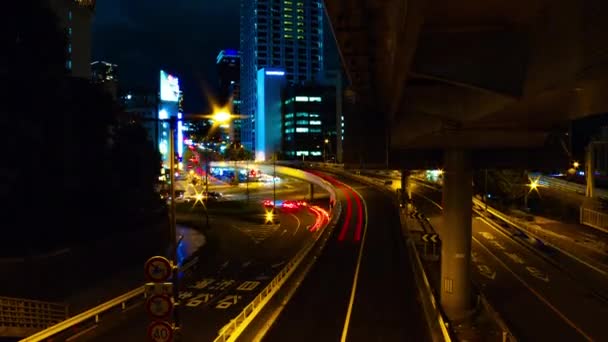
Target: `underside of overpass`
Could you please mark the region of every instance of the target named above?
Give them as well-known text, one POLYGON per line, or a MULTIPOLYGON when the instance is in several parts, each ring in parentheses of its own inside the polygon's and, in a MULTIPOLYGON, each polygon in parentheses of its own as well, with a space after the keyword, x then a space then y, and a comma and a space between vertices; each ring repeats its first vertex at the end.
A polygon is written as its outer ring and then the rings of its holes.
POLYGON ((474 167, 517 167, 538 168, 568 165, 569 127, 573 119, 608 111, 608 47, 605 43, 608 32, 608 2, 604 0, 385 0, 326 0, 326 7, 350 85, 345 92, 345 126, 344 161, 347 165, 372 167, 376 166, 398 168, 423 168, 443 165, 445 148, 458 148, 470 151, 474 167))
POLYGON ((444 168, 441 261, 440 301, 444 311, 453 322, 466 318, 471 307, 471 225, 472 169, 485 167, 542 169, 548 167, 565 168, 571 160, 570 130, 573 120, 608 111, 608 59, 608 20, 608 0, 332 0, 325 3, 349 83, 344 95, 345 138, 343 160, 347 167, 389 167, 403 170, 440 167, 444 168))

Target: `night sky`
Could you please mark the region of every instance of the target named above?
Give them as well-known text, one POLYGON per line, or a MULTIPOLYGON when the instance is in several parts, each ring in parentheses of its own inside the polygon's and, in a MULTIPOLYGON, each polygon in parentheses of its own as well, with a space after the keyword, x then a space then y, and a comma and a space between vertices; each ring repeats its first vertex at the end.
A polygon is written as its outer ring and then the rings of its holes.
POLYGON ((215 59, 221 49, 232 48, 239 49, 239 0, 127 0, 106 0, 97 2, 93 31, 93 59, 106 61, 118 64, 120 84, 125 87, 142 86, 155 87, 159 77, 158 73, 161 68, 175 74, 180 78, 185 97, 185 111, 189 113, 208 112, 205 92, 214 91, 217 81, 215 59))

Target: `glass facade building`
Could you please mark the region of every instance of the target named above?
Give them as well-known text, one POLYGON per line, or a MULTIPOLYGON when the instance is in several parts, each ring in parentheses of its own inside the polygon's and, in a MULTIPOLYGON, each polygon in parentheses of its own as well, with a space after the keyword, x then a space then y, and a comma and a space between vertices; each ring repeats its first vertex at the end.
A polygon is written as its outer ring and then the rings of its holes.
POLYGON ((270 160, 274 154, 279 152, 281 148, 281 122, 282 124, 281 116, 282 102, 281 98, 282 90, 285 85, 285 74, 284 70, 275 68, 261 68, 257 74, 257 116, 255 122, 255 160, 270 160))
POLYGON ((284 70, 286 82, 290 84, 295 84, 320 78, 323 72, 323 9, 322 0, 241 0, 240 48, 241 52, 241 114, 247 115, 249 119, 243 120, 241 136, 242 141, 246 148, 251 149, 255 147, 255 124, 257 112, 257 83, 258 70, 262 68, 277 67, 284 70))
POLYGON ((282 118, 282 128, 283 140, 282 145, 283 157, 287 159, 324 160, 331 160, 335 158, 336 142, 335 88, 330 86, 312 85, 294 85, 286 88, 283 93, 282 118))

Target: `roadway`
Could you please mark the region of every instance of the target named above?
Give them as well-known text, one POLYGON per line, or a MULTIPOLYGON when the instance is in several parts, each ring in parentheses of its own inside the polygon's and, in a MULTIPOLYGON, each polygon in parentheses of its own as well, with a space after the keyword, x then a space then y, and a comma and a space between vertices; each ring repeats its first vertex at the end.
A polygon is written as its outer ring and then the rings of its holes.
POLYGON ((377 190, 359 183, 326 175, 326 179, 336 185, 343 214, 322 253, 278 318, 264 337, 264 341, 399 341, 427 341, 426 327, 420 305, 416 299, 416 289, 406 249, 401 236, 398 213, 390 198, 377 190))
MULTIPOLYGON (((183 341, 213 341, 219 330, 233 318, 258 294, 289 259, 314 236, 310 231, 318 219, 318 215, 307 207, 303 206, 297 209, 278 209, 280 225, 263 224, 229 217, 211 217, 211 230, 205 232, 206 246, 199 256, 200 261, 196 269, 185 277, 179 296, 182 301, 182 306, 180 312, 183 341)), ((79 339, 89 341, 133 341, 145 339, 147 325, 151 322, 144 311, 143 306, 139 305, 119 319, 101 325, 91 333, 79 339)), ((299 186, 300 190, 290 194, 276 195, 279 200, 296 199, 301 200, 305 189, 299 186)), ((319 205, 326 206, 326 200, 320 200, 319 205)))
MULTIPOLYGON (((608 336, 603 319, 608 313, 608 303, 605 298, 596 292, 593 285, 588 283, 588 279, 573 277, 571 272, 565 272, 562 265, 552 262, 549 255, 526 244, 522 235, 516 236, 498 228, 496 224, 475 214, 472 225, 473 238, 472 251, 473 283, 480 287, 490 303, 499 313, 520 340, 527 341, 555 340, 564 341, 607 340, 608 336)), ((441 200, 441 192, 417 185, 412 192, 415 206, 428 217, 432 225, 441 236, 442 225, 440 204, 441 200)), ((583 265, 571 261, 569 266, 582 268, 580 272, 594 272, 583 265)), ((435 280, 438 276, 438 267, 434 267, 435 280)), ((433 263, 425 263, 433 269, 433 263)))

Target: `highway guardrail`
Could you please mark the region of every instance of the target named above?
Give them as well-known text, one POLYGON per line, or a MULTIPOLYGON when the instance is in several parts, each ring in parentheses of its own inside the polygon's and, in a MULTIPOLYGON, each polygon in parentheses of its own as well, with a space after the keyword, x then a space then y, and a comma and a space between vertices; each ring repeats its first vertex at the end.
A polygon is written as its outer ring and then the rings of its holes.
MULTIPOLYGON (((66 319, 48 328, 23 339, 19 342, 35 342, 44 341, 52 337, 65 333, 69 330, 89 324, 94 325, 98 324, 103 316, 114 310, 118 310, 123 311, 130 307, 139 303, 141 299, 145 299, 145 284, 130 291, 86 311, 77 315, 66 319)), ((198 257, 197 256, 179 268, 179 272, 185 272, 196 264, 198 257)))
POLYGON ((325 228, 318 231, 315 239, 308 244, 305 248, 300 250, 282 269, 273 279, 239 314, 220 330, 218 337, 213 342, 235 341, 259 313, 291 276, 298 267, 314 248, 319 238, 326 229, 330 226, 335 225, 340 215, 341 209, 340 201, 337 203, 332 212, 332 216, 325 228))

